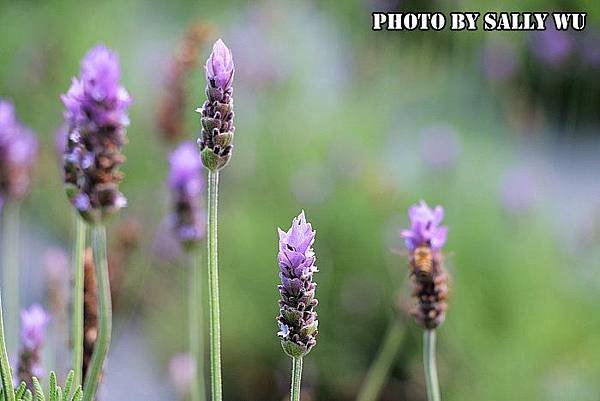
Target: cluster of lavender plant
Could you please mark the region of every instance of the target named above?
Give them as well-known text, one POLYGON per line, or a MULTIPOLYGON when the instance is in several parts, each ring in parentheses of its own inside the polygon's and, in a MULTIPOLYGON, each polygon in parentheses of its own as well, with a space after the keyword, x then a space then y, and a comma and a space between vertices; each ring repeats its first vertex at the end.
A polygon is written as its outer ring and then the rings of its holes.
MULTIPOLYGON (((56 383, 55 374, 50 375, 50 401, 93 401, 110 342, 111 320, 110 288, 103 221, 127 204, 118 186, 123 177, 118 167, 125 161, 121 147, 126 143, 127 111, 132 99, 120 82, 120 68, 116 53, 100 45, 87 52, 81 63, 81 73, 63 97, 66 140, 62 143, 64 180, 67 195, 74 208, 85 221, 94 227, 91 250, 85 251, 85 226, 79 230, 74 260, 76 276, 74 287, 73 332, 74 337, 73 354, 84 353, 83 359, 73 358, 74 371, 68 376, 64 391, 56 383), (81 368, 84 372, 85 384, 82 389, 81 368), (80 387, 72 393, 72 384, 80 387)), ((207 99, 198 111, 201 116, 201 134, 197 148, 191 141, 183 142, 169 155, 169 173, 167 183, 173 199, 171 226, 173 235, 186 250, 194 249, 207 234, 209 294, 208 301, 210 337, 211 391, 213 401, 222 401, 219 300, 217 250, 217 213, 218 173, 231 159, 234 132, 233 89, 234 64, 231 50, 220 39, 215 43, 205 66, 207 99), (207 214, 203 208, 202 193, 208 194, 207 214), (208 186, 202 174, 202 164, 208 171, 208 186)), ((299 401, 303 360, 316 344, 318 328, 315 274, 318 270, 313 247, 316 233, 302 210, 287 231, 278 228, 279 306, 277 335, 286 354, 292 358, 291 401, 299 401)), ((411 312, 417 323, 425 329, 424 344, 425 370, 429 401, 440 400, 435 365, 435 331, 445 319, 448 284, 441 251, 446 242, 448 228, 441 225, 444 215, 442 206, 431 208, 422 201, 409 208, 410 228, 401 232, 409 253, 410 276, 415 304, 411 312)), ((5 347, 2 308, 0 303, 0 372, 3 401, 44 400, 44 395, 37 377, 43 374, 40 362, 45 329, 50 317, 38 304, 22 312, 22 329, 16 377, 21 384, 15 389, 5 347)), ((19 200, 27 193, 33 160, 36 152, 36 142, 30 131, 17 121, 12 103, 0 100, 0 205, 6 200, 19 200)), ((205 306, 193 284, 190 301, 191 353, 178 356, 171 361, 170 371, 181 395, 185 395, 191 388, 193 401, 204 399, 204 388, 198 388, 199 373, 195 370, 203 364, 197 329, 202 325, 193 319, 205 306)), ((196 283, 200 266, 194 265, 191 281, 196 283)))

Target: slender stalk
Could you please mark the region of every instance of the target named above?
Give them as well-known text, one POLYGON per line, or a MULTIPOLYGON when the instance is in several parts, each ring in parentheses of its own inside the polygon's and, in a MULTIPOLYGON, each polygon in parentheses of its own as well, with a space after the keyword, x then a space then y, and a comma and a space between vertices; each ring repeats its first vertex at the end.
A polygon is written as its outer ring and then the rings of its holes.
POLYGON ((210 355, 211 375, 211 401, 222 401, 222 383, 221 360, 220 337, 220 309, 219 300, 218 267, 217 224, 218 186, 219 171, 208 171, 208 241, 207 239, 208 248, 209 316, 210 355))
POLYGON ((2 236, 3 246, 3 289, 6 295, 7 338, 6 338, 9 355, 15 354, 17 350, 17 342, 19 327, 20 294, 19 277, 19 206, 18 202, 12 201, 8 201, 4 207, 3 215, 4 219, 2 236))
POLYGON ((377 400, 382 388, 388 377, 390 369, 397 354, 405 334, 404 325, 398 319, 393 318, 391 322, 381 346, 375 359, 370 367, 356 401, 375 401, 377 400))
POLYGON ((303 357, 293 357, 292 360, 291 386, 290 397, 290 401, 300 401, 301 385, 302 372, 303 362, 303 357))
POLYGON ((10 368, 8 355, 5 341, 3 315, 2 311, 1 290, 0 293, 0 373, 3 392, 3 401, 15 401, 15 397, 13 389, 13 382, 11 368, 10 368))
POLYGON ((201 262, 202 254, 199 250, 192 254, 190 285, 188 309, 189 315, 190 345, 190 351, 195 363, 195 376, 191 386, 191 401, 206 401, 206 397, 204 367, 204 358, 203 313, 204 303, 202 297, 202 285, 201 262))
POLYGON ((93 401, 95 397, 110 344, 112 325, 112 312, 111 297, 107 262, 106 239, 106 228, 102 225, 95 225, 92 230, 92 243, 93 255, 97 278, 98 288, 99 322, 98 335, 93 355, 90 364, 89 370, 85 379, 83 401, 93 401))
POLYGON ((435 330, 425 330, 423 338, 423 353, 426 384, 428 401, 441 401, 437 372, 435 350, 436 334, 435 330))
POLYGON ((72 298, 71 336, 72 346, 72 368, 74 372, 74 382, 77 386, 83 384, 82 377, 83 353, 83 328, 84 314, 83 310, 84 294, 84 258, 86 234, 86 224, 80 217, 76 215, 76 230, 75 247, 73 255, 74 279, 72 298))

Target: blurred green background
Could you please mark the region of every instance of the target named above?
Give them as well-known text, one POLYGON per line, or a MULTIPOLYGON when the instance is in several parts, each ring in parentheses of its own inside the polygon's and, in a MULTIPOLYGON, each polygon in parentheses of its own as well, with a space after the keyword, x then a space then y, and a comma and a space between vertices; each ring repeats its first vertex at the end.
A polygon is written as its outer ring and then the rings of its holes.
MULTIPOLYGON (((167 157, 173 145, 162 140, 156 123, 168 62, 190 23, 213 25, 213 33, 200 50, 199 64, 184 83, 189 96, 184 111, 185 138, 196 138, 200 122, 193 110, 204 102, 202 64, 213 40, 220 36, 233 50, 235 64, 236 147, 231 163, 221 175, 219 236, 225 400, 286 400, 290 362, 277 340, 277 227, 286 228, 302 208, 317 231, 318 288, 320 331, 317 346, 305 360, 303 400, 354 400, 392 318, 399 294, 408 294, 406 257, 398 231, 407 225, 406 208, 421 199, 445 206, 449 237, 445 256, 452 275, 450 309, 439 334, 438 355, 442 393, 445 400, 600 400, 600 29, 600 6, 596 3, 531 0, 502 2, 366 0, 308 2, 261 1, 251 2, 191 1, 150 2, 134 1, 0 1, 0 97, 14 100, 19 118, 36 131, 41 145, 33 190, 22 208, 21 253, 24 307, 33 302, 47 303, 44 267, 49 248, 70 252, 74 224, 70 208, 63 193, 54 137, 63 117, 59 98, 79 71, 79 59, 99 41, 120 52, 124 85, 134 97, 122 188, 130 203, 127 209, 110 223, 111 249, 119 248, 119 229, 135 221, 140 243, 121 268, 114 338, 102 393, 105 401, 178 399, 168 369, 170 358, 187 349, 187 259, 172 254, 163 223, 171 202, 165 185, 167 157), (371 11, 553 11, 562 9, 589 12, 584 32, 371 32, 371 11)), ((424 400, 420 329, 407 319, 405 333, 380 400, 424 400)), ((53 356, 49 343, 47 368, 59 368, 66 355, 53 356)))

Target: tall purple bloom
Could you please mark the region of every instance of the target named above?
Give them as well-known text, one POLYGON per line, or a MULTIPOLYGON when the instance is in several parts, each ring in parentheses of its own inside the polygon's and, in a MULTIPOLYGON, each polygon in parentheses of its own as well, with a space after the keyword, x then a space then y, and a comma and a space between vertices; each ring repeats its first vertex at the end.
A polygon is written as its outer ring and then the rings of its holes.
POLYGON ((27 383, 30 388, 32 387, 32 377, 43 375, 43 370, 41 365, 42 349, 44 343, 46 327, 50 319, 47 313, 40 305, 34 304, 28 309, 21 311, 21 346, 19 354, 17 373, 18 380, 27 383))
POLYGON ((205 215, 200 206, 205 185, 200 157, 196 147, 190 140, 180 144, 169 157, 169 169, 168 185, 172 193, 174 204, 174 210, 172 224, 177 239, 186 247, 192 246, 200 241, 205 236, 205 215))
POLYGON ((31 178, 31 174, 37 153, 37 141, 31 130, 24 126, 17 120, 13 104, 6 100, 0 99, 0 207, 6 200, 20 200, 26 195, 29 189, 31 178))
POLYGON ((281 283, 278 287, 281 297, 279 302, 280 313, 277 319, 279 323, 279 330, 278 335, 281 339, 283 348, 288 355, 294 358, 307 354, 316 343, 316 337, 318 333, 318 322, 315 310, 318 302, 315 296, 316 283, 313 282, 313 274, 319 270, 315 264, 316 258, 312 246, 314 242, 316 232, 306 220, 303 210, 298 217, 294 218, 290 229, 286 232, 278 228, 279 238, 279 246, 278 261, 280 272, 281 283))
POLYGON ((233 91, 232 84, 234 73, 234 67, 232 53, 220 38, 214 45, 212 51, 206 63, 205 68, 207 82, 206 93, 207 98, 202 107, 196 110, 201 114, 202 131, 199 141, 204 166, 210 170, 218 170, 224 167, 230 159, 233 147, 232 143, 235 129, 233 125, 233 91))
POLYGON ((439 326, 444 320, 447 307, 446 300, 448 296, 447 275, 443 263, 441 248, 445 245, 447 234, 447 227, 440 225, 445 212, 441 206, 437 206, 433 209, 429 208, 426 202, 422 201, 417 205, 410 207, 408 212, 412 228, 400 231, 409 252, 409 261, 411 269, 411 277, 413 288, 413 294, 417 302, 411 312, 418 324, 427 329, 433 329, 439 326))
POLYGON ((132 100, 127 91, 120 84, 120 68, 117 54, 102 45, 98 45, 87 53, 81 63, 81 73, 79 78, 73 78, 72 84, 68 92, 61 96, 65 109, 64 117, 68 128, 67 144, 63 158, 64 168, 64 180, 68 196, 72 204, 89 223, 98 223, 126 205, 126 199, 118 189, 122 174, 118 169, 125 159, 121 152, 121 148, 126 142, 126 127, 129 123, 127 109, 132 100))

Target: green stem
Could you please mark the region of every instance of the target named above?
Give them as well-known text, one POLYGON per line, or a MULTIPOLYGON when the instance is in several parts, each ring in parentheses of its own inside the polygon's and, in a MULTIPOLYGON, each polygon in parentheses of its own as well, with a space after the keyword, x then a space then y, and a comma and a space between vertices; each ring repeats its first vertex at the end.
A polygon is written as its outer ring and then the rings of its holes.
POLYGON ((302 372, 303 362, 303 357, 293 357, 292 360, 291 386, 290 397, 290 401, 300 401, 301 385, 302 372))
POLYGON ((202 299, 202 283, 201 264, 202 254, 200 250, 196 253, 192 254, 191 270, 190 275, 189 301, 188 305, 190 338, 190 351, 196 366, 196 374, 191 386, 191 401, 206 401, 204 367, 204 356, 203 313, 204 303, 202 299))
MULTIPOLYGON (((13 390, 12 372, 8 360, 8 353, 6 349, 6 339, 4 336, 4 321, 2 309, 2 291, 0 291, 0 378, 2 382, 2 397, 4 401, 15 401, 15 393, 13 390)), ((1 250, 6 258, 9 248, 5 247, 9 244, 9 234, 12 229, 9 224, 3 224, 2 240, 4 243, 4 248, 1 250)), ((5 262, 3 267, 5 271, 8 267, 5 262)), ((14 309, 9 312, 16 314, 14 309)), ((9 209, 5 209, 4 212, 9 212, 9 209)))
POLYGON ((82 384, 83 345, 83 329, 84 314, 83 310, 84 294, 84 258, 86 234, 86 224, 80 217, 76 215, 76 232, 75 247, 73 256, 74 280, 72 298, 71 336, 72 346, 72 368, 74 371, 74 382, 77 386, 82 384))
POLYGON ((19 204, 13 201, 9 201, 4 206, 4 217, 2 238, 3 244, 3 289, 6 295, 6 299, 7 341, 7 350, 10 356, 17 352, 17 342, 19 327, 20 294, 19 277, 19 204))
POLYGON ((390 324, 382 344, 375 359, 370 367, 356 401, 373 401, 377 400, 382 388, 388 377, 390 369, 397 354, 405 334, 404 325, 398 319, 394 318, 390 324))
POLYGON ((10 368, 8 355, 5 341, 3 315, 2 311, 1 290, 0 293, 0 372, 1 380, 3 391, 3 397, 4 401, 15 401, 15 397, 13 389, 13 382, 11 368, 10 368))
POLYGON ((106 231, 104 225, 95 225, 92 230, 92 241, 93 257, 96 270, 98 289, 99 321, 98 335, 93 355, 90 364, 89 370, 85 379, 83 401, 94 401, 97 389, 102 373, 104 364, 110 344, 112 324, 112 311, 110 287, 107 262, 106 239, 106 231))
POLYGON ((219 171, 208 171, 208 238, 207 242, 208 246, 209 316, 210 354, 211 376, 211 401, 222 401, 222 385, 220 335, 220 314, 219 297, 218 274, 218 266, 217 225, 218 183, 219 171))
POLYGON ((428 401, 441 401, 437 372, 436 363, 435 350, 436 334, 435 330, 425 330, 423 338, 423 353, 426 384, 428 401))

